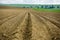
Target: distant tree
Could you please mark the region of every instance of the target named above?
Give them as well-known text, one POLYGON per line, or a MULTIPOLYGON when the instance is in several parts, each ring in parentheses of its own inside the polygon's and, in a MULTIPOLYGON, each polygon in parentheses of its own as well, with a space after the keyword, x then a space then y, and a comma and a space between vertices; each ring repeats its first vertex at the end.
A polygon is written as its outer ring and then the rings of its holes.
POLYGON ((31 5, 30 8, 33 8, 31 5))
POLYGON ((25 8, 25 6, 22 7, 25 8))
POLYGON ((60 8, 60 6, 57 6, 57 8, 60 8))
POLYGON ((41 8, 43 8, 43 5, 41 5, 41 8))
POLYGON ((45 5, 45 8, 50 8, 48 6, 50 5, 45 5))
POLYGON ((39 6, 35 6, 38 8, 39 8, 39 6))
POLYGON ((54 8, 54 5, 51 5, 50 8, 54 8))

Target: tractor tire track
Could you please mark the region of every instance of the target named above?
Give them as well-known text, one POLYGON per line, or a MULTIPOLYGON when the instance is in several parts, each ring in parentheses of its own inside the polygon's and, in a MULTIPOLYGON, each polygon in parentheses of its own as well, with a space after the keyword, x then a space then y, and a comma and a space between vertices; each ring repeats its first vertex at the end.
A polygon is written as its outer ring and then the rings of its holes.
POLYGON ((31 40, 32 36, 32 25, 31 16, 29 12, 28 15, 28 16, 26 20, 26 25, 23 35, 23 40, 31 40))

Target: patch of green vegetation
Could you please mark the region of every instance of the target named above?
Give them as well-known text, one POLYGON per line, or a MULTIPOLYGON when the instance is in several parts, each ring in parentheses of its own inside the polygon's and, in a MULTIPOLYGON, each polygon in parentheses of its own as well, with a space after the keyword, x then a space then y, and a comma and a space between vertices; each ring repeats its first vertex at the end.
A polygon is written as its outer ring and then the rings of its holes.
POLYGON ((39 6, 39 3, 38 5, 36 4, 0 4, 0 6, 7 6, 16 7, 20 7, 31 6, 39 6))
POLYGON ((31 8, 34 10, 42 12, 59 12, 60 14, 60 9, 56 8, 49 9, 43 8, 31 8))

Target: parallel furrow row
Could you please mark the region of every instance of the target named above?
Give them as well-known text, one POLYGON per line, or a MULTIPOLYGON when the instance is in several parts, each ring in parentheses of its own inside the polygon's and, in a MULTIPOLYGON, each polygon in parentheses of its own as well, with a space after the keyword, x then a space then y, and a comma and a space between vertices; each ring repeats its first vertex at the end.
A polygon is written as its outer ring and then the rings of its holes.
POLYGON ((34 15, 39 19, 37 20, 41 20, 43 23, 44 24, 45 24, 47 29, 48 29, 49 34, 50 34, 52 39, 54 40, 54 39, 58 40, 60 35, 60 30, 57 25, 56 25, 49 20, 48 20, 42 16, 40 16, 36 14, 34 15))
POLYGON ((15 15, 17 14, 13 15, 7 17, 2 20, 0 20, 0 25, 1 25, 7 21, 17 16, 19 14, 15 15))
POLYGON ((12 40, 12 37, 13 39, 16 32, 17 32, 17 28, 23 20, 25 16, 25 13, 21 14, 20 14, 13 18, 7 21, 0 26, 0 35, 3 35, 1 40, 12 40), (23 14, 24 14, 24 15, 23 16, 23 14))

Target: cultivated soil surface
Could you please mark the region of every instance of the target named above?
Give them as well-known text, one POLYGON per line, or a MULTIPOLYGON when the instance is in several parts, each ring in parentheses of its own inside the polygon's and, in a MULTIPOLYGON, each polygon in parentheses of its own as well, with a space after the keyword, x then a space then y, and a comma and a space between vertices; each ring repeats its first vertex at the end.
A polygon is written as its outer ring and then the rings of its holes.
POLYGON ((8 7, 2 8, 0 6, 0 40, 60 40, 60 13, 48 12, 40 12, 33 10, 29 8, 30 9, 26 8, 6 8, 8 7))

